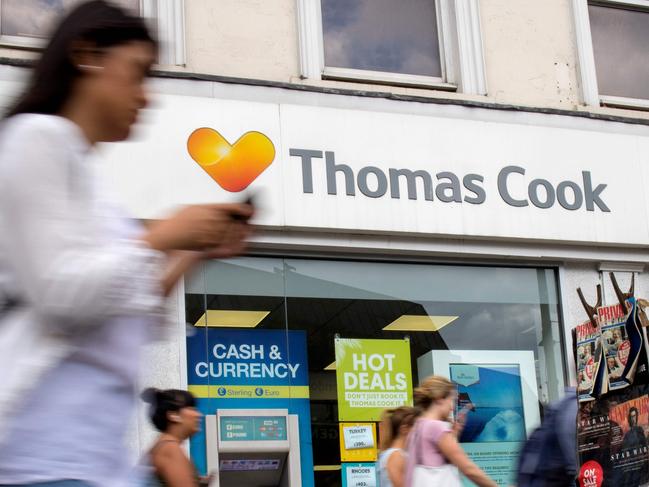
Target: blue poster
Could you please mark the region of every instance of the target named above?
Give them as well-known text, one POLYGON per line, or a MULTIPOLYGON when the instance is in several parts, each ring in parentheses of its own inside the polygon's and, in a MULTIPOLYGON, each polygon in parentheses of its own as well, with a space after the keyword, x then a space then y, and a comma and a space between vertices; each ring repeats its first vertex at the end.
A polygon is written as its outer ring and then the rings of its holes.
MULTIPOLYGON (((458 398, 456 412, 465 414, 466 422, 459 440, 469 457, 500 485, 505 486, 514 485, 518 455, 526 436, 520 369, 518 364, 486 365, 458 364, 450 364, 450 378, 458 385, 458 398)), ((463 483, 468 486, 474 484, 464 478, 463 483)))
POLYGON ((342 463, 341 467, 342 475, 342 487, 378 487, 378 478, 377 463, 372 462, 370 463, 342 463))
MULTIPOLYGON (((194 334, 187 337, 187 368, 189 389, 197 398, 198 406, 203 415, 214 415, 218 409, 288 409, 289 413, 299 416, 302 486, 310 487, 314 486, 306 334, 302 331, 207 328, 193 328, 194 334)), ((190 440, 191 457, 202 474, 206 474, 206 439, 204 429, 190 440)))

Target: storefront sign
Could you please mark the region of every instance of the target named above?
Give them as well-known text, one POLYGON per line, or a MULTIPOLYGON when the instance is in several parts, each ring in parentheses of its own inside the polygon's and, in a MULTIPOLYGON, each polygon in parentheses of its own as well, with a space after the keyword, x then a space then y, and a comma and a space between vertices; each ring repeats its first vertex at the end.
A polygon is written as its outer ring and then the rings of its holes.
POLYGON ((378 483, 377 476, 377 470, 376 463, 361 463, 345 464, 342 465, 342 473, 343 487, 377 487, 378 483))
POLYGON ((287 437, 286 417, 282 416, 271 417, 261 416, 245 417, 247 416, 221 416, 219 425, 220 437, 222 441, 285 441, 287 437))
POLYGON ((378 421, 383 409, 412 404, 412 384, 409 341, 405 340, 348 339, 336 339, 335 344, 339 421, 378 421))
MULTIPOLYGON (((306 336, 304 331, 237 329, 227 329, 214 327, 192 328, 193 334, 187 337, 187 360, 188 388, 197 398, 199 410, 205 415, 213 415, 217 410, 236 409, 287 409, 289 413, 299 415, 299 425, 302 484, 306 487, 313 487, 313 468, 306 336)), ((237 417, 225 415, 219 427, 221 441, 281 441, 287 439, 287 426, 285 417, 237 417)), ((190 452, 193 460, 201 472, 206 472, 206 438, 204 429, 190 439, 190 452)))
MULTIPOLYGON (((382 198, 438 201, 442 203, 465 203, 480 205, 485 203, 488 196, 484 186, 485 176, 481 174, 458 175, 450 171, 444 171, 433 174, 423 169, 397 168, 388 167, 385 171, 373 165, 361 167, 356 174, 350 165, 336 163, 334 151, 291 148, 288 154, 301 160, 302 176, 302 192, 309 194, 314 193, 313 161, 324 158, 326 190, 329 195, 339 195, 337 178, 340 173, 345 181, 344 189, 339 192, 348 196, 364 196, 370 198, 382 198), (404 182, 408 191, 401 192, 401 188, 404 182)), ((611 212, 602 197, 607 184, 594 185, 590 171, 583 171, 579 181, 561 181, 556 186, 548 180, 541 178, 534 179, 528 184, 527 191, 516 196, 512 194, 510 180, 526 176, 526 168, 518 166, 506 166, 499 171, 497 177, 498 192, 503 202, 510 206, 520 208, 532 205, 541 209, 549 209, 556 205, 568 210, 577 210, 611 212)))
POLYGON ((323 106, 321 97, 293 104, 163 95, 156 100, 157 109, 149 113, 150 124, 142 127, 134 141, 106 149, 106 173, 137 217, 152 219, 183 203, 241 201, 241 188, 260 193, 257 223, 268 227, 339 232, 470 237, 486 239, 516 239, 622 245, 645 245, 649 240, 649 207, 642 196, 649 182, 649 130, 645 127, 618 127, 610 122, 456 107, 417 107, 423 114, 412 114, 413 104, 393 101, 381 108, 347 109, 323 106), (634 215, 633 224, 622 216, 634 215))
POLYGON ((342 462, 353 462, 376 461, 378 453, 377 449, 376 432, 376 423, 339 423, 340 450, 340 457, 342 462))

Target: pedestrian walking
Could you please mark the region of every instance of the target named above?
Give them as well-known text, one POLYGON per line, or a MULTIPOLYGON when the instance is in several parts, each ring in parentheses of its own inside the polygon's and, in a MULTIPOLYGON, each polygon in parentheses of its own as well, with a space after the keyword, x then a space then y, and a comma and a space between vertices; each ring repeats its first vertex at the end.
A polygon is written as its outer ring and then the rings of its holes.
POLYGON ((389 409, 384 411, 381 423, 381 450, 379 456, 380 487, 404 487, 405 483, 405 477, 406 455, 405 450, 407 439, 417 417, 418 409, 411 407, 404 406, 394 409, 389 409))
POLYGON ((449 419, 456 403, 457 394, 455 385, 448 379, 438 376, 429 376, 414 391, 415 406, 423 412, 416 422, 408 442, 408 455, 406 469, 406 486, 411 487, 462 487, 458 471, 480 487, 497 487, 496 483, 492 480, 474 463, 466 455, 458 443, 458 438, 463 426, 462 417, 452 425, 449 419))
POLYGON ((567 487, 574 486, 577 473, 577 453, 576 430, 578 405, 576 388, 572 387, 565 390, 565 396, 561 399, 546 406, 542 424, 532 432, 521 451, 518 464, 517 487, 567 487))
POLYGON ((101 187, 90 160, 97 143, 126 140, 141 108, 148 104, 144 84, 158 48, 142 19, 102 0, 81 3, 59 25, 34 68, 26 90, 0 125, 0 367, 3 383, 0 393, 0 485, 77 486, 118 487, 130 469, 122 442, 134 405, 141 346, 160 336, 165 313, 165 299, 183 273, 204 258, 226 257, 242 251, 252 210, 249 205, 192 205, 146 228, 128 216, 101 187))
POLYGON ((149 410, 150 419, 157 430, 161 433, 147 455, 148 464, 152 467, 144 487, 199 487, 207 486, 210 478, 200 478, 196 469, 182 447, 182 443, 201 430, 200 429, 202 415, 196 408, 196 402, 194 397, 191 393, 181 390, 161 390, 150 388, 142 393, 141 398, 150 405, 149 410))

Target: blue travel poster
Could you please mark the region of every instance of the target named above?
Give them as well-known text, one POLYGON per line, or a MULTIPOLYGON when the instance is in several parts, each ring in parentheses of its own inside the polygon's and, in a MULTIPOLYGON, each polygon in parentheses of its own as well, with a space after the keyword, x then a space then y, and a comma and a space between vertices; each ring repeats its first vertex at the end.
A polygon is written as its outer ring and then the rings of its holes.
MULTIPOLYGON (((304 331, 204 328, 192 328, 187 338, 187 360, 188 388, 197 398, 198 407, 204 415, 215 415, 217 410, 232 409, 287 409, 290 414, 298 415, 302 482, 303 487, 314 486, 306 335, 304 331)), ((207 474, 206 441, 205 421, 203 430, 190 439, 190 455, 202 474, 207 474)))
MULTIPOLYGON (((460 443, 469 456, 493 479, 500 485, 506 486, 514 484, 517 458, 521 447, 526 438, 523 400, 519 364, 474 365, 470 364, 450 364, 450 377, 458 386, 458 400, 456 408, 456 414, 462 411, 466 419, 465 427, 460 437, 460 443)), ((463 478, 464 485, 475 485, 463 478)))

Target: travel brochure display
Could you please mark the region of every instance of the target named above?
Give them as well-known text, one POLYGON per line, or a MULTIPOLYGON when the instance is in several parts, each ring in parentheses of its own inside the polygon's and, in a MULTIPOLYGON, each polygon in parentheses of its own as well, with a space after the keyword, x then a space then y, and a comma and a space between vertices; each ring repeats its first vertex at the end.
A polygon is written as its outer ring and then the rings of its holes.
MULTIPOLYGON (((418 358, 419 381, 432 374, 445 376, 458 385, 458 398, 454 414, 464 413, 466 420, 465 427, 459 439, 461 445, 469 457, 495 481, 502 486, 515 485, 518 455, 528 435, 540 422, 534 356, 532 351, 456 351, 434 350, 418 358)), ((464 477, 463 484, 469 486, 475 485, 464 477)))
POLYGON ((376 463, 348 463, 342 465, 342 483, 343 487, 378 487, 378 473, 376 463))
POLYGON ((340 454, 342 462, 365 462, 369 461, 373 462, 377 460, 376 423, 340 423, 339 427, 340 429, 340 454))
POLYGON ((580 289, 578 293, 590 321, 573 329, 573 345, 577 361, 579 409, 577 420, 577 446, 579 463, 577 482, 580 487, 635 487, 649 482, 649 448, 647 438, 649 431, 649 381, 647 365, 647 331, 644 325, 647 321, 644 312, 646 301, 637 299, 633 296, 634 286, 633 280, 629 291, 624 293, 620 290, 614 275, 609 274, 619 303, 602 307, 601 288, 597 286, 597 302, 593 307, 587 303, 580 289), (599 367, 604 380, 597 380, 598 372, 588 367, 596 362, 587 355, 600 348, 605 367, 599 367))

